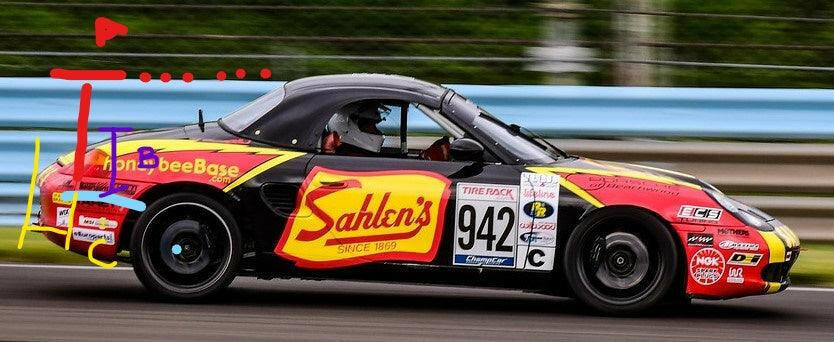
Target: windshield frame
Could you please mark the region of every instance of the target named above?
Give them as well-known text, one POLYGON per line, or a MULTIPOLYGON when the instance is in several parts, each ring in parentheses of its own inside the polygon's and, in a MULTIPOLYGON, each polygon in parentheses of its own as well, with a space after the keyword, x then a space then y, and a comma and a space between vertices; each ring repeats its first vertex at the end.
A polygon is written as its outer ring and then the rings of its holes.
POLYGON ((473 121, 473 125, 483 132, 487 132, 483 124, 488 123, 493 125, 500 130, 490 129, 488 136, 496 142, 495 146, 504 150, 509 154, 515 157, 517 163, 528 164, 549 164, 554 162, 561 157, 544 148, 541 143, 534 140, 522 133, 516 131, 509 125, 500 120, 490 113, 478 107, 480 113, 473 121))

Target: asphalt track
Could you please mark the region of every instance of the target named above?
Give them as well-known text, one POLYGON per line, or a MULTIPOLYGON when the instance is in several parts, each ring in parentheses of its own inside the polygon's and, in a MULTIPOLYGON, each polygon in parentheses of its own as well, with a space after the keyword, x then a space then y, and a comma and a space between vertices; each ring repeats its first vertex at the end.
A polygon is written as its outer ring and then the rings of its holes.
POLYGON ((672 340, 680 341, 783 340, 834 341, 834 290, 796 289, 779 294, 724 301, 694 301, 691 306, 659 308, 642 317, 618 318, 594 316, 573 300, 509 291, 428 286, 394 285, 355 282, 280 280, 266 281, 239 277, 222 299, 202 304, 177 304, 150 300, 130 269, 107 270, 85 267, 54 268, 23 265, 0 265, 0 340, 162 340, 235 341, 239 340, 372 341, 499 341, 514 340, 627 341, 672 340))

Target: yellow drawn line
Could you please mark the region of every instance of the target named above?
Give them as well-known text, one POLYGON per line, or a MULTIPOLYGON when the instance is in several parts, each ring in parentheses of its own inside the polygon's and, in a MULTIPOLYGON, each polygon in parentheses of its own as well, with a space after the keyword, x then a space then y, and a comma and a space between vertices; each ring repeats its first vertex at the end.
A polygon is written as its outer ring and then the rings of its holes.
MULTIPOLYGON (((33 232, 31 231, 40 232, 50 232, 62 235, 66 235, 66 231, 60 228, 52 227, 48 226, 28 225, 25 228, 27 232, 33 232)), ((22 248, 22 244, 19 244, 19 249, 22 248)))
POLYGON ((75 212, 77 201, 78 192, 74 190, 69 213, 65 242, 65 250, 69 250, 70 242, 72 234, 73 229, 75 212))
POLYGON ((18 242, 18 249, 22 249, 24 240, 25 234, 28 230, 27 228, 29 225, 31 218, 31 211, 33 203, 34 190, 37 176, 38 164, 39 160, 40 144, 40 140, 39 136, 36 136, 35 139, 33 167, 30 183, 24 222, 23 222, 18 242))
POLYGON ((88 259, 94 264, 99 266, 103 268, 111 268, 116 266, 118 262, 114 261, 108 263, 102 262, 93 257, 93 251, 95 247, 101 244, 106 243, 106 239, 100 238, 91 243, 88 249, 88 259))
MULTIPOLYGON (((73 192, 73 196, 69 212, 68 223, 68 229, 64 230, 57 227, 30 225, 32 207, 33 205, 34 189, 37 177, 38 166, 40 147, 40 139, 36 136, 35 141, 33 168, 31 177, 24 222, 21 227, 21 231, 17 246, 18 249, 22 249, 26 233, 30 231, 51 232, 57 234, 66 235, 65 244, 64 246, 65 250, 69 250, 73 227, 75 210, 77 203, 77 192, 73 192)), ((105 263, 94 258, 93 253, 94 248, 99 245, 107 241, 103 239, 97 239, 88 247, 88 259, 94 264, 104 268, 111 268, 117 265, 116 261, 105 263)))

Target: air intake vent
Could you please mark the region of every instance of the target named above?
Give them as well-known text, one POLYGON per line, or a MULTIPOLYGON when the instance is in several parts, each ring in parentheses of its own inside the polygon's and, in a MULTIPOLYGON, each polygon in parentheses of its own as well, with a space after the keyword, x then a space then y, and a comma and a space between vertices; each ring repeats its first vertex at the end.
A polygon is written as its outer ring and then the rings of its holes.
POLYGON ((294 211, 296 197, 298 190, 298 186, 293 184, 279 183, 267 183, 262 185, 261 190, 261 194, 264 201, 273 211, 280 215, 288 216, 294 211))

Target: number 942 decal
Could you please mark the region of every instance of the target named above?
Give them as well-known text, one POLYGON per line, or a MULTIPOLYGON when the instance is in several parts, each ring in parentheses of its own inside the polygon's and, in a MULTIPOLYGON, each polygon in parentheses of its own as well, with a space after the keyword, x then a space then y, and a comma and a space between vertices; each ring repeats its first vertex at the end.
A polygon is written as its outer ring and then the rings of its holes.
POLYGON ((465 266, 552 270, 555 251, 556 215, 558 196, 558 176, 545 179, 532 178, 526 173, 521 180, 522 186, 494 184, 458 183, 456 188, 455 229, 453 264, 465 266))

